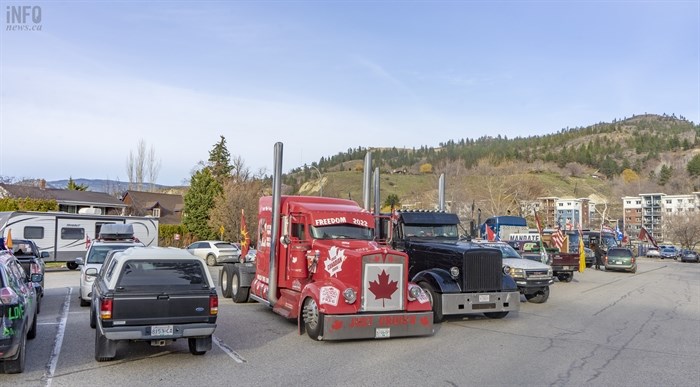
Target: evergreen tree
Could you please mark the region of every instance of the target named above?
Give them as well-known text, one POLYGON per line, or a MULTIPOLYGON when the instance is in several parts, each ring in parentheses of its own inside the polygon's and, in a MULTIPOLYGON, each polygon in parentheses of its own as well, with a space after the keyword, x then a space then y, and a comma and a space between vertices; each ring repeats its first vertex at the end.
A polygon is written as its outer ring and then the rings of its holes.
POLYGON ((231 157, 226 145, 226 140, 224 136, 220 134, 220 141, 215 144, 210 152, 208 161, 211 174, 222 187, 225 179, 230 177, 233 167, 231 164, 231 157))
POLYGON ((70 190, 83 191, 87 191, 88 187, 88 185, 84 184, 78 184, 71 178, 73 177, 69 177, 69 180, 67 185, 67 189, 70 190))
POLYGON ((695 177, 700 176, 700 154, 698 154, 693 157, 688 163, 686 168, 691 177, 695 177))
POLYGON ((190 187, 184 197, 184 213, 183 224, 187 227, 188 231, 195 235, 198 239, 210 239, 216 237, 217 231, 208 226, 209 211, 215 206, 215 197, 222 193, 222 187, 217 181, 212 174, 209 167, 204 167, 193 174, 190 181, 190 187))
POLYGON ((398 195, 394 194, 389 194, 386 199, 384 203, 385 208, 386 207, 390 207, 390 209, 393 213, 393 211, 396 207, 400 205, 400 201, 398 195))
POLYGON ((664 164, 661 168, 659 174, 659 179, 658 183, 662 186, 664 186, 670 179, 673 175, 673 167, 670 167, 664 164))

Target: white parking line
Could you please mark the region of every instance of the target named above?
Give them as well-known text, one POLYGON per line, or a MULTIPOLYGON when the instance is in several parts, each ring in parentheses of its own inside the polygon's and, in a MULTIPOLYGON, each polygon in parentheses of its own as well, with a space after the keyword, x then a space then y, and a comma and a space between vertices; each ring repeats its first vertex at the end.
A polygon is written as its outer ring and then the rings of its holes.
POLYGON ((238 363, 246 363, 247 361, 240 355, 231 348, 220 339, 216 336, 212 336, 213 342, 226 353, 235 361, 238 363))
POLYGON ((55 338, 53 350, 46 368, 46 370, 42 379, 45 380, 45 387, 51 387, 52 382, 60 352, 65 331, 66 323, 70 306, 70 300, 72 292, 72 288, 67 288, 68 290, 62 308, 58 330, 55 338))

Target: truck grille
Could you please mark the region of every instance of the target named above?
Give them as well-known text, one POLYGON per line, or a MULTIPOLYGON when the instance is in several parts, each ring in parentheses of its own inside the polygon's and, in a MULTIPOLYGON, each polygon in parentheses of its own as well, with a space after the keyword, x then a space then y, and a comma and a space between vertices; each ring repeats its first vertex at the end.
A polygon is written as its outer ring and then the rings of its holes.
POLYGON ((495 249, 473 249, 465 252, 464 255, 462 275, 463 277, 463 291, 472 291, 476 292, 483 291, 497 291, 501 290, 502 284, 502 257, 500 251, 495 249))
POLYGON ((362 289, 362 311, 388 311, 403 310, 405 282, 404 277, 405 258, 403 256, 391 254, 371 254, 362 257, 362 276, 363 280, 362 289))
POLYGON ((528 279, 549 279, 550 277, 548 270, 526 270, 526 275, 528 279))

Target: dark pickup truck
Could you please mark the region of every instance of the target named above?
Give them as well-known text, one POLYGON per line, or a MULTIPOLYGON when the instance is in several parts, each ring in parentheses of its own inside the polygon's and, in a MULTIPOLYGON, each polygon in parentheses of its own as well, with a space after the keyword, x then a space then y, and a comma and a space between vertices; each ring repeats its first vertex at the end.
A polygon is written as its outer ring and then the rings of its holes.
POLYGON ((118 341, 148 341, 154 346, 163 346, 182 338, 188 340, 189 351, 195 355, 202 355, 211 349, 218 311, 218 297, 210 274, 203 259, 193 256, 184 250, 153 247, 133 247, 121 252, 116 252, 98 276, 97 269, 88 269, 86 275, 96 276, 92 291, 90 325, 95 329, 95 359, 100 362, 115 359, 118 341))

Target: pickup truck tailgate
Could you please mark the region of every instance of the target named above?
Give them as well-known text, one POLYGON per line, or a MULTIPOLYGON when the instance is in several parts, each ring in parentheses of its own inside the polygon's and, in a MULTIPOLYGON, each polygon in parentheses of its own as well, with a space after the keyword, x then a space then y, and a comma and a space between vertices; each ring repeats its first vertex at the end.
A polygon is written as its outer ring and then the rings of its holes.
POLYGON ((211 317, 210 312, 210 293, 209 289, 195 292, 158 291, 154 288, 151 292, 144 291, 116 292, 113 300, 112 321, 124 321, 124 325, 152 325, 161 323, 176 324, 186 323, 209 322, 211 317))

